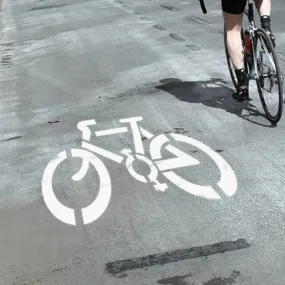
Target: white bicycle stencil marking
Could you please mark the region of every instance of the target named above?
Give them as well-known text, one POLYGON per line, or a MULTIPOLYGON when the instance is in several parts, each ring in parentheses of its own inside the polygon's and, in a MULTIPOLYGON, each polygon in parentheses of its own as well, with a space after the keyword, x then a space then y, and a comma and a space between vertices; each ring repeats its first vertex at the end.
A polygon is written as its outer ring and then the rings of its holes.
MULTIPOLYGON (((165 192, 168 188, 168 184, 159 182, 158 177, 160 173, 171 182, 183 190, 193 195, 212 200, 218 200, 222 197, 210 186, 203 186, 192 183, 177 175, 174 171, 176 169, 201 164, 198 160, 175 147, 170 144, 170 141, 165 134, 155 136, 143 128, 139 126, 138 122, 142 121, 143 117, 134 117, 120 120, 121 124, 129 124, 129 128, 125 126, 123 127, 94 132, 97 137, 111 135, 131 131, 133 135, 135 154, 129 149, 124 149, 118 154, 106 150, 90 143, 91 133, 90 126, 96 125, 96 120, 90 120, 82 121, 77 124, 77 128, 82 132, 82 149, 71 149, 71 156, 81 158, 82 160, 82 165, 79 171, 71 177, 75 181, 79 181, 87 174, 90 164, 94 167, 98 174, 100 181, 98 194, 95 200, 87 207, 81 209, 82 218, 85 225, 93 222, 99 218, 106 210, 110 202, 112 189, 110 176, 108 171, 104 164, 95 154, 100 155, 113 161, 120 164, 124 162, 125 166, 132 177, 141 182, 146 183, 151 182, 155 190, 165 192), (146 163, 149 167, 150 171, 146 177, 134 171, 133 164, 136 160, 140 160, 146 163), (142 136, 151 140, 150 145, 150 154, 151 158, 146 157, 143 144, 142 136), (173 158, 163 159, 161 152, 163 148, 175 156, 173 158)), ((66 224, 76 225, 75 210, 64 205, 58 200, 53 190, 53 175, 58 166, 67 158, 67 151, 63 151, 58 154, 49 162, 44 171, 42 182, 42 191, 44 200, 48 208, 55 217, 66 224)), ((216 152, 206 145, 190 137, 175 133, 169 135, 177 142, 182 142, 195 147, 207 154, 215 163, 219 168, 221 176, 217 186, 223 194, 229 197, 233 196, 237 190, 237 180, 234 172, 229 164, 216 152)))

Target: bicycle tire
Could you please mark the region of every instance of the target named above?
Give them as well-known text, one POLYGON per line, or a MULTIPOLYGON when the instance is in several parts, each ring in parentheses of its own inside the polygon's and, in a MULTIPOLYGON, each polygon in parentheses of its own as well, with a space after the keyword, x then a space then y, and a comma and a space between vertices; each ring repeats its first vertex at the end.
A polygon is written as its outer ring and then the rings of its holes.
MULTIPOLYGON (((226 26, 224 22, 224 45, 226 57, 228 67, 231 78, 233 84, 236 89, 238 88, 238 83, 236 78, 235 71, 233 64, 232 64, 230 56, 227 45, 227 39, 226 26)), ((245 41, 244 31, 242 27, 241 31, 241 35, 243 47, 243 49, 244 51, 245 41)), ((247 75, 247 65, 244 57, 244 61, 245 71, 247 75)))
POLYGON ((278 110, 275 116, 270 113, 264 98, 262 90, 261 81, 259 78, 260 77, 256 78, 256 82, 258 91, 263 108, 265 112, 266 116, 271 123, 276 124, 279 122, 282 116, 283 110, 283 89, 282 84, 281 73, 280 68, 275 49, 269 36, 265 30, 261 28, 260 28, 256 30, 256 31, 254 39, 254 48, 255 54, 257 58, 255 59, 258 59, 257 52, 257 44, 259 37, 263 37, 265 44, 266 45, 268 50, 272 55, 273 60, 276 70, 276 75, 278 82, 278 106, 277 110, 278 110))

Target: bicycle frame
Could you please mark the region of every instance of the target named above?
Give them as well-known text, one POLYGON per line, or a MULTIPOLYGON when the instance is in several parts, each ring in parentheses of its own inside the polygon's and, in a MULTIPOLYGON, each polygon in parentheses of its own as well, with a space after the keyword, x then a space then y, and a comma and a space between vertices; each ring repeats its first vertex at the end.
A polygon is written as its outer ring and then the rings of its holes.
MULTIPOLYGON (((254 18, 254 10, 253 6, 254 4, 254 0, 248 0, 248 10, 245 10, 245 13, 248 19, 249 23, 248 30, 250 35, 251 43, 252 47, 254 46, 254 39, 257 29, 254 18)), ((254 48, 252 48, 252 53, 253 60, 255 73, 255 76, 252 77, 252 66, 249 74, 252 79, 259 79, 257 63, 257 56, 255 52, 254 48)), ((261 40, 265 49, 265 51, 268 55, 268 50, 267 50, 266 46, 262 40, 261 40)), ((270 58, 270 60, 272 64, 273 67, 274 65, 274 64, 270 58)))
POLYGON ((254 6, 254 1, 252 0, 248 0, 248 9, 244 12, 248 19, 249 23, 248 29, 250 36, 251 43, 252 49, 252 59, 254 64, 252 65, 248 75, 250 78, 251 79, 259 79, 257 63, 257 56, 253 47, 254 47, 253 42, 254 44, 254 38, 257 28, 255 24, 254 15, 254 9, 253 4, 254 6), (254 72, 255 74, 253 76, 253 65, 254 67, 254 72))
POLYGON ((248 0, 248 11, 245 11, 245 12, 247 15, 250 25, 250 27, 256 28, 255 27, 254 16, 254 12, 253 5, 254 1, 252 0, 248 0))

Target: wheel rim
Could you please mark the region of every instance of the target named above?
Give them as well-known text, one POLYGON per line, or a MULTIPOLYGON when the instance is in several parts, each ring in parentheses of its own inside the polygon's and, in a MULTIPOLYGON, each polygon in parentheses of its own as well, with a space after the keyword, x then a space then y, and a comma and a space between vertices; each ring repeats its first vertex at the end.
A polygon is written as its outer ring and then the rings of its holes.
POLYGON ((282 75, 281 75, 275 51, 268 36, 265 31, 258 30, 256 36, 255 45, 255 52, 257 57, 258 67, 258 75, 257 84, 260 97, 262 104, 267 116, 272 122, 276 122, 280 119, 282 110, 282 75))

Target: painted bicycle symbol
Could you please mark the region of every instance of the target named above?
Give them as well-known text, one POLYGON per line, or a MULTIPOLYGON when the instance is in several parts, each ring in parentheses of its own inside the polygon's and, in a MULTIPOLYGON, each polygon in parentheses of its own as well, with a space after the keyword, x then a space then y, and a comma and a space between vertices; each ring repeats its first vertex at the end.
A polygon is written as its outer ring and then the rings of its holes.
MULTIPOLYGON (((94 201, 86 207, 81 209, 81 212, 84 224, 88 224, 93 222, 99 218, 106 210, 110 202, 112 189, 110 176, 108 171, 98 154, 119 164, 124 163, 131 176, 142 183, 152 183, 153 187, 156 191, 166 191, 169 186, 167 183, 161 183, 158 179, 160 173, 169 181, 188 193, 193 195, 212 200, 218 200, 222 197, 217 193, 213 187, 194 184, 175 173, 175 169, 197 165, 201 163, 196 159, 175 147, 171 145, 168 137, 164 134, 155 136, 145 129, 139 126, 139 122, 144 119, 141 117, 131 117, 133 118, 120 119, 120 123, 129 125, 129 130, 127 126, 95 132, 97 137, 129 132, 127 131, 132 131, 135 153, 130 149, 126 148, 119 153, 114 153, 90 143, 91 137, 91 132, 90 127, 97 124, 95 120, 90 120, 82 121, 77 124, 77 128, 82 132, 82 149, 71 149, 71 157, 76 157, 82 159, 82 165, 79 171, 72 176, 73 181, 80 181, 87 173, 91 164, 94 167, 98 174, 100 181, 98 194, 94 201), (147 164, 150 170, 148 175, 144 176, 136 172, 133 165, 137 159, 147 164), (146 157, 143 143, 142 136, 150 140, 150 158, 146 157), (161 150, 165 150, 175 156, 173 158, 163 159, 161 150)), ((67 224, 76 225, 75 210, 64 205, 57 199, 53 189, 53 177, 54 173, 60 164, 68 158, 67 151, 62 151, 53 158, 45 168, 42 180, 42 191, 44 200, 48 208, 56 218, 67 224)), ((182 142, 195 147, 207 154, 215 163, 220 170, 221 178, 215 187, 225 195, 229 197, 233 196, 237 189, 237 180, 234 172, 229 164, 225 161, 223 157, 206 145, 190 137, 170 132, 169 136, 177 142, 182 142)))

